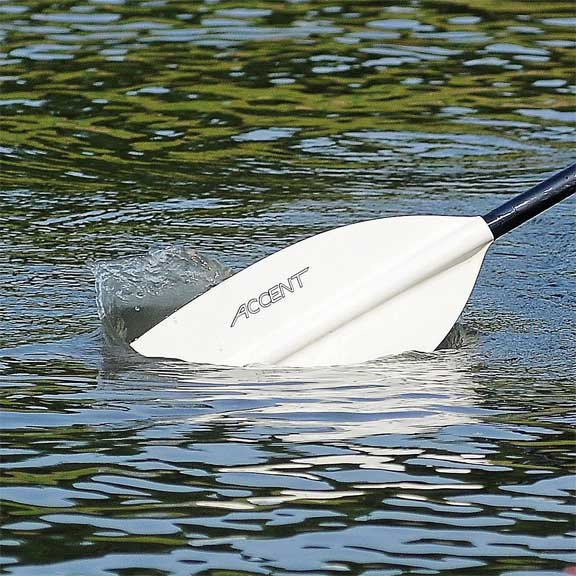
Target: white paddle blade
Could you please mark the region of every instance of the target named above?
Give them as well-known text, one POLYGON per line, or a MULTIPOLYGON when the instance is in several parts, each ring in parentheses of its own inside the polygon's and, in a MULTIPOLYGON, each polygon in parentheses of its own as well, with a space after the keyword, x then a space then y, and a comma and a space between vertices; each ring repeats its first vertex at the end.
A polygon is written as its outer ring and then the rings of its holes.
POLYGON ((314 366, 356 363, 410 350, 433 351, 447 334, 458 318, 472 291, 486 251, 494 238, 482 217, 409 216, 373 220, 334 229, 297 243, 259 261, 216 286, 178 310, 132 343, 134 349, 145 356, 175 358, 192 362, 231 365, 265 364, 289 366, 314 366))

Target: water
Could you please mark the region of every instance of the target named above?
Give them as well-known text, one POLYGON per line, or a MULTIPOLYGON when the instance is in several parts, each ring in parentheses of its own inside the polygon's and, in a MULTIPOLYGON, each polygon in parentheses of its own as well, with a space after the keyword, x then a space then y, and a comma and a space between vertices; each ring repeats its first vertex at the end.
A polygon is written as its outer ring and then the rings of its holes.
MULTIPOLYGON (((143 359, 103 336, 92 272, 95 261, 125 262, 146 253, 182 255, 185 266, 194 250, 235 270, 294 241, 332 227, 383 215, 422 214, 481 214, 572 160, 575 130, 573 5, 569 2, 449 3, 209 2, 63 1, 56 3, 0 2, 1 70, 0 391, 2 436, 2 531, 0 553, 4 573, 13 575, 120 576, 281 574, 390 576, 428 574, 541 576, 567 574, 575 564, 574 481, 575 280, 574 199, 566 202, 502 239, 491 250, 455 338, 437 353, 404 355, 357 366, 316 369, 235 369, 143 359)), ((100 312, 129 310, 139 283, 132 283, 127 301, 111 282, 103 286, 100 312)), ((169 271, 143 267, 149 286, 171 287, 176 298, 191 286, 177 284, 169 271)), ((150 291, 143 302, 165 314, 162 291, 150 291)))

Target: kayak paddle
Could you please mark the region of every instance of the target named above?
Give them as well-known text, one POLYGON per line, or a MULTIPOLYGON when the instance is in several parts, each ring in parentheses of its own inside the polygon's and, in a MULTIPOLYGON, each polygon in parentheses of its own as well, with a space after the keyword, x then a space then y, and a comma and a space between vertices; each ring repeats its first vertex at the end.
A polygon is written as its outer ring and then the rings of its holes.
POLYGON ((429 352, 435 350, 456 322, 470 296, 487 250, 494 240, 576 192, 576 163, 567 168, 481 217, 409 216, 375 219, 333 229, 296 243, 255 263, 210 289, 176 311, 131 343, 132 347, 143 356, 181 359, 192 362, 232 365, 264 364, 286 366, 314 366, 356 363, 411 350, 429 352))

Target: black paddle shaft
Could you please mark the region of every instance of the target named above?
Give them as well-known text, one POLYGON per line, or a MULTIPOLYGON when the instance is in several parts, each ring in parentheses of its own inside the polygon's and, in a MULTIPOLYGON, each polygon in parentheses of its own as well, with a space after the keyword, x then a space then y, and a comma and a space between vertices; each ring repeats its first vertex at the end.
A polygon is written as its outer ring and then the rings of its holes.
POLYGON ((482 217, 488 225, 495 239, 510 231, 545 210, 568 197, 576 192, 576 163, 575 163, 554 175, 525 192, 507 202, 482 217))

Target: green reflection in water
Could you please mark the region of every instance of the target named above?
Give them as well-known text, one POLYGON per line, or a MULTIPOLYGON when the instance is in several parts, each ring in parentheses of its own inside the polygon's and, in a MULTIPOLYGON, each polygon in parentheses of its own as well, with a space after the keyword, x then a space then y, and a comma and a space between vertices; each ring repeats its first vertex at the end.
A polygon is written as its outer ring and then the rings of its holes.
MULTIPOLYGON (((1 171, 6 187, 52 187, 79 192, 118 186, 123 181, 157 186, 167 178, 172 182, 215 173, 253 158, 265 163, 289 162, 291 166, 314 166, 325 161, 300 145, 304 139, 377 129, 407 132, 474 134, 480 137, 502 133, 525 140, 527 126, 541 123, 565 126, 564 115, 574 108, 573 93, 567 85, 573 77, 574 45, 567 17, 573 16, 570 2, 423 2, 412 7, 342 3, 336 9, 328 2, 283 4, 253 1, 246 10, 232 2, 200 3, 171 2, 151 8, 130 3, 109 5, 69 2, 39 5, 21 13, 4 13, 1 20, 5 29, 2 104, 2 146, 8 153, 1 171)), ((349 164, 337 156, 328 158, 332 168, 349 164)), ((549 132, 546 144, 557 147, 566 143, 555 141, 549 132)), ((514 158, 524 151, 501 150, 514 158)), ((354 142, 354 151, 362 152, 362 142, 354 142)))

